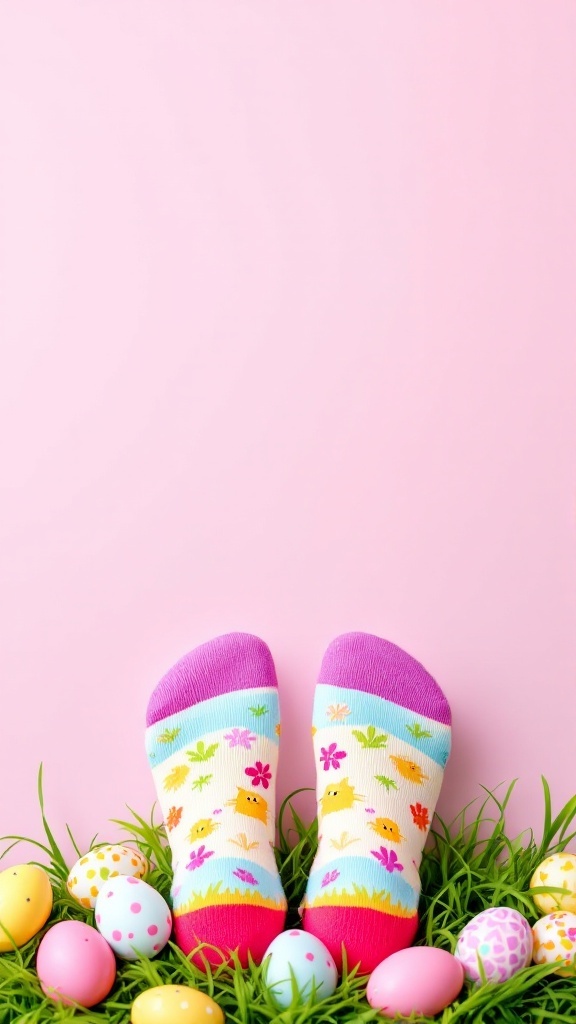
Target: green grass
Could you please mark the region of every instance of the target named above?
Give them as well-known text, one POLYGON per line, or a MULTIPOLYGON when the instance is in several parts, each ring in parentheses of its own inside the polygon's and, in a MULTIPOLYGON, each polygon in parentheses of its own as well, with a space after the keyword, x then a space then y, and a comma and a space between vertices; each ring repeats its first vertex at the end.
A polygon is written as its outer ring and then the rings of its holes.
MULTIPOLYGON (((52 917, 40 934, 18 951, 0 955, 0 1023, 37 1024, 46 1021, 82 1021, 88 1024, 128 1024, 132 1000, 148 987, 164 983, 192 984, 213 997, 224 1010, 228 1024, 263 1024, 274 1020, 286 1024, 337 1024, 341 1022, 366 1022, 382 1019, 364 1000, 366 979, 346 970, 335 995, 314 1006, 300 1005, 283 1012, 276 1010, 263 984, 262 969, 254 964, 244 971, 237 965, 200 972, 172 943, 153 961, 120 962, 117 982, 108 1000, 91 1010, 58 1007, 43 996, 34 969, 36 947, 47 928, 58 921, 71 918, 92 922, 93 914, 74 903, 66 892, 67 864, 44 814, 41 771, 39 777, 40 810, 46 841, 35 844, 43 854, 40 861, 50 874, 55 896, 52 917)), ((530 833, 511 840, 506 833, 505 813, 514 789, 513 782, 500 797, 499 789, 488 791, 480 807, 474 801, 449 826, 436 816, 422 865, 421 925, 417 941, 453 950, 459 930, 480 910, 500 904, 519 909, 532 924, 539 917, 527 889, 536 866, 550 853, 563 850, 576 834, 576 795, 554 816, 548 784, 543 779, 544 819, 540 842, 530 833)), ((434 1020, 439 1024, 518 1024, 576 1023, 576 977, 560 978, 550 967, 534 966, 524 969, 503 985, 465 986, 459 999, 434 1020)), ((283 802, 279 813, 277 858, 290 908, 288 926, 298 924, 298 911, 316 846, 317 824, 306 825, 294 810, 293 799, 300 790, 283 802)), ((164 828, 144 818, 130 810, 130 820, 117 822, 127 836, 156 866, 147 880, 168 899, 171 877, 171 859, 164 828)), ((4 837, 5 853, 25 837, 4 837)))

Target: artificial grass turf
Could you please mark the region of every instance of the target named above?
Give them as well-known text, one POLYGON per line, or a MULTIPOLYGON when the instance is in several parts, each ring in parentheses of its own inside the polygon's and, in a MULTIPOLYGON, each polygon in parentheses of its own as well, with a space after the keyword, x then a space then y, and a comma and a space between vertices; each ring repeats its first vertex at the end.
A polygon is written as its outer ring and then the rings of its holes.
MULTIPOLYGON (((277 1010, 264 985, 262 966, 209 968, 205 974, 189 962, 175 945, 170 944, 154 960, 119 961, 117 981, 108 999, 91 1010, 66 1008, 43 997, 34 968, 36 948, 47 929, 60 920, 77 919, 93 924, 93 912, 82 908, 70 898, 65 884, 69 868, 45 818, 40 769, 38 798, 47 842, 39 845, 54 889, 54 908, 47 926, 21 950, 0 955, 0 1024, 42 1024, 46 1021, 82 1021, 86 1024, 128 1024, 131 1004, 139 993, 156 984, 189 984, 212 996, 225 1012, 227 1024, 321 1024, 382 1020, 378 1012, 370 1008, 365 998, 366 979, 346 970, 334 995, 314 1005, 294 1003, 288 1011, 277 1010)), ((449 826, 436 815, 422 864, 421 922, 416 944, 436 945, 453 952, 460 929, 481 910, 501 904, 519 910, 533 924, 540 916, 528 891, 533 872, 546 856, 565 849, 576 834, 576 795, 553 817, 549 787, 543 778, 544 820, 540 843, 530 832, 512 840, 506 835, 505 811, 514 789, 513 782, 500 798, 497 791, 484 790, 485 798, 474 814, 475 800, 449 826)), ((549 966, 530 966, 502 985, 485 984, 477 989, 467 983, 457 1001, 435 1018, 413 1017, 414 1021, 435 1021, 439 1024, 519 1024, 576 1024, 576 975, 561 978, 549 966)), ((317 823, 306 826, 294 809, 293 800, 299 790, 286 799, 279 810, 277 859, 290 909, 287 926, 298 926, 298 913, 316 846, 317 823)), ((114 822, 124 829, 127 841, 138 847, 155 865, 147 881, 168 898, 171 880, 171 857, 164 826, 154 824, 154 809, 149 821, 131 811, 131 820, 114 822)), ((21 837, 7 836, 5 853, 19 841, 32 842, 21 837)))

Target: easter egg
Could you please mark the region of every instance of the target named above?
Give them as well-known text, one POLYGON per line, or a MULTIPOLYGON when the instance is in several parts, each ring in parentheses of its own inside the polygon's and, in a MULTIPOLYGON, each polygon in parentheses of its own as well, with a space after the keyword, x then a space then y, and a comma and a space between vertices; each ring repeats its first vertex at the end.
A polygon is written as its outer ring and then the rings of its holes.
POLYGON ((62 921, 50 928, 41 941, 37 953, 36 968, 43 992, 54 1001, 69 1005, 77 1003, 84 1007, 92 1007, 104 999, 109 993, 116 978, 116 962, 110 947, 96 929, 80 921, 62 921))
POLYGON ((39 931, 49 918, 53 903, 53 894, 48 874, 40 867, 29 864, 15 866, 0 872, 0 952, 5 952, 13 949, 13 942, 19 947, 25 944, 39 931))
POLYGON ((504 982, 530 963, 532 955, 533 940, 530 926, 524 917, 516 910, 504 907, 486 909, 472 919, 460 933, 454 955, 462 963, 467 978, 477 982, 483 980, 478 962, 481 961, 486 980, 495 983, 504 982))
POLYGON ((338 984, 338 972, 334 959, 324 944, 313 935, 297 928, 279 934, 270 944, 265 952, 263 961, 266 965, 265 983, 273 999, 280 1008, 285 1009, 291 1005, 294 999, 293 978, 300 1001, 308 1001, 313 994, 316 1000, 321 1000, 333 994, 338 984))
POLYGON ((564 967, 556 972, 564 976, 573 976, 576 965, 576 914, 564 911, 550 913, 538 921, 533 928, 534 949, 533 956, 534 963, 538 964, 547 963, 551 964, 556 962, 564 967))
POLYGON ((206 1024, 224 1024, 224 1015, 221 1009, 210 997, 191 987, 183 985, 165 985, 152 988, 140 994, 132 1003, 131 1018, 132 1024, 206 1024))
POLYGON ((95 904, 95 916, 96 926, 117 955, 125 959, 134 960, 141 956, 152 958, 164 947, 169 940, 172 928, 172 917, 168 905, 160 893, 147 883, 131 876, 120 875, 110 879, 100 892, 95 904))
POLYGON ((380 1010, 383 1016, 392 1017, 399 1015, 408 1016, 412 1014, 432 1016, 438 1013, 452 1003, 461 990, 464 982, 464 970, 462 964, 448 951, 433 947, 417 946, 407 948, 392 954, 376 967, 369 978, 366 995, 370 1006, 380 1010))
POLYGON ((541 887, 549 887, 563 889, 565 893, 554 892, 533 894, 534 904, 545 914, 562 910, 576 913, 576 854, 560 853, 555 853, 543 861, 533 874, 530 884, 530 888, 541 887))
POLYGON ((141 878, 145 875, 149 867, 147 860, 139 851, 122 845, 109 845, 92 850, 76 862, 70 871, 67 881, 68 892, 80 904, 87 908, 93 908, 102 885, 110 878, 123 875, 141 878))

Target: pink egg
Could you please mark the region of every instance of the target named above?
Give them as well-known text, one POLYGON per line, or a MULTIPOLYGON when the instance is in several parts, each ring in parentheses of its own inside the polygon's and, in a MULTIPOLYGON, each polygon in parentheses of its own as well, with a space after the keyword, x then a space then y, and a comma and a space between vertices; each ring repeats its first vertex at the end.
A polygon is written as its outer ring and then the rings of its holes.
POLYGON ((102 1001, 109 993, 116 978, 116 962, 112 950, 97 930, 86 924, 78 921, 63 921, 53 926, 45 935, 38 948, 36 966, 38 975, 43 992, 50 998, 65 1005, 75 1002, 86 1008, 91 1007, 102 1001))
POLYGON ((399 1014, 406 1016, 413 1014, 432 1016, 444 1009, 457 997, 463 986, 464 974, 462 966, 453 955, 446 951, 435 947, 417 946, 399 951, 391 955, 376 967, 369 978, 367 989, 367 1000, 372 1007, 380 1010, 383 1016, 393 1017, 399 1014))

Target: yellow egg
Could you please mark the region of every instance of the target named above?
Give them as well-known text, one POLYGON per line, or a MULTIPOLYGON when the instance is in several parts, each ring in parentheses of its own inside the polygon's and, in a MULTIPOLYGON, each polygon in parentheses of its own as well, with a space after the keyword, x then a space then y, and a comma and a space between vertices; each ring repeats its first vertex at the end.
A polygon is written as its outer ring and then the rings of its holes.
POLYGON ((0 873, 0 952, 11 951, 14 947, 8 932, 18 947, 24 945, 39 931, 49 918, 53 903, 53 894, 48 874, 40 867, 28 863, 8 868, 0 873))
POLYGON ((131 1017, 132 1024, 224 1024, 224 1015, 221 1009, 210 997, 191 987, 183 985, 165 985, 150 989, 140 994, 135 1000, 132 1006, 131 1017))
POLYGON ((546 914, 562 911, 576 913, 576 854, 562 853, 555 853, 544 860, 535 871, 530 882, 530 887, 548 887, 562 889, 565 893, 557 892, 534 894, 533 898, 537 907, 546 914))

